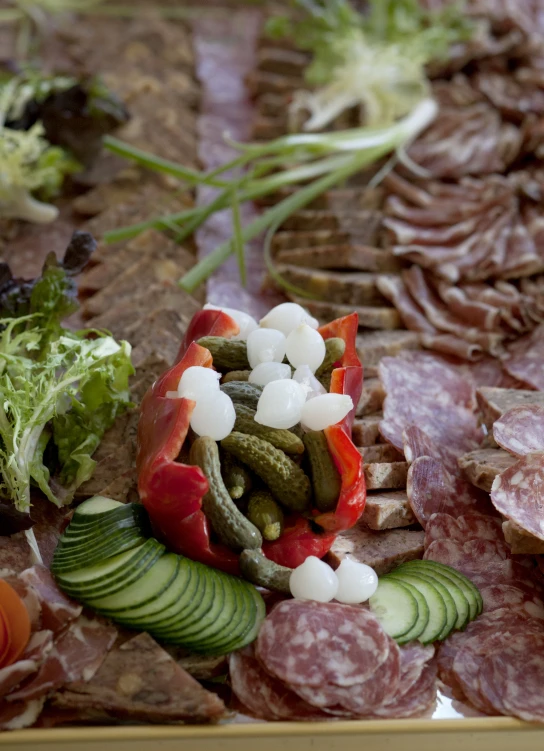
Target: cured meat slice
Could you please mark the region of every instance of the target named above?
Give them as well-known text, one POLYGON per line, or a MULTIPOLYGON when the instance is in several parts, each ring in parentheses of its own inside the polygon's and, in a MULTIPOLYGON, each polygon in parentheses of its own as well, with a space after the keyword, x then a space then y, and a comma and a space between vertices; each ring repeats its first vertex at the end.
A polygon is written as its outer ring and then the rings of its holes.
POLYGON ((453 517, 464 513, 478 512, 485 513, 493 510, 486 494, 479 490, 459 476, 454 475, 446 470, 439 460, 424 456, 419 458, 412 464, 408 473, 407 484, 407 495, 414 514, 424 528, 432 513, 450 513, 453 517))
POLYGON ((403 447, 406 460, 411 463, 423 456, 431 457, 440 461, 444 467, 455 474, 457 467, 457 457, 455 452, 450 449, 449 445, 443 444, 439 444, 431 439, 424 430, 417 425, 412 424, 403 431, 403 447))
POLYGON ((395 693, 394 699, 401 698, 399 697, 411 690, 412 686, 418 681, 426 665, 432 660, 435 655, 435 649, 433 645, 423 645, 416 642, 403 645, 400 649, 400 675, 399 684, 395 693))
POLYGON ((229 656, 229 672, 232 690, 245 709, 257 718, 265 720, 298 720, 327 719, 327 715, 306 702, 283 683, 266 672, 256 658, 253 644, 229 656))
POLYGON ((44 706, 45 698, 28 701, 9 702, 0 700, 0 730, 18 730, 32 726, 38 718, 44 706))
POLYGON ((540 324, 532 333, 520 338, 509 347, 510 357, 504 361, 503 366, 510 375, 535 389, 544 391, 544 369, 541 365, 544 361, 544 324, 540 324))
POLYGON ((34 521, 33 530, 41 555, 43 563, 49 568, 62 531, 66 525, 68 512, 65 507, 60 509, 46 499, 33 496, 30 514, 33 521, 34 521))
POLYGON ((508 584, 493 584, 485 587, 480 590, 484 605, 484 612, 488 612, 502 608, 509 608, 513 610, 518 610, 527 615, 533 618, 544 619, 544 603, 538 595, 508 584))
POLYGON ((497 541, 502 551, 504 542, 500 518, 476 513, 460 515, 456 518, 449 514, 438 513, 431 515, 427 522, 425 530, 425 547, 427 548, 435 541, 444 539, 459 542, 463 544, 471 540, 478 540, 497 541))
POLYGON ((425 552, 424 559, 434 561, 451 566, 468 576, 478 571, 487 569, 489 563, 497 563, 507 559, 509 552, 508 546, 503 542, 473 539, 466 542, 448 539, 440 539, 432 542, 425 552))
POLYGON ((430 710, 436 702, 437 690, 437 669, 436 664, 434 660, 425 665, 418 680, 406 692, 398 693, 394 699, 374 712, 374 716, 378 718, 403 718, 419 716, 430 710))
POLYGON ((288 600, 277 604, 263 623, 256 644, 256 655, 270 673, 294 687, 302 686, 319 687, 327 683, 339 686, 351 686, 366 681, 386 660, 390 650, 390 641, 376 618, 368 611, 347 605, 332 603, 319 603, 296 600, 288 600))
POLYGON ((69 682, 82 680, 89 681, 101 665, 117 636, 116 628, 97 619, 90 619, 81 614, 56 640, 52 649, 36 675, 23 684, 17 691, 10 694, 10 700, 27 700, 37 698, 48 694, 69 682))
POLYGON ((504 414, 515 407, 537 404, 544 406, 544 393, 532 390, 509 388, 480 388, 476 393, 477 402, 482 414, 483 421, 489 431, 492 431, 494 423, 504 414))
POLYGON ((480 673, 480 692, 491 706, 499 713, 510 714, 528 721, 544 722, 544 696, 542 692, 544 677, 544 634, 520 633, 515 636, 501 649, 487 655, 482 662, 480 673))
POLYGON ((370 714, 393 699, 399 686, 400 672, 400 650, 392 639, 389 642, 389 653, 386 659, 372 675, 364 682, 348 686, 338 686, 327 683, 317 687, 305 686, 293 686, 293 690, 310 704, 336 714, 353 717, 363 717, 370 714))
POLYGON ((384 419, 380 425, 381 434, 401 451, 403 447, 402 432, 412 424, 419 424, 432 441, 446 444, 459 454, 475 449, 482 437, 473 410, 473 390, 471 382, 459 372, 431 354, 416 351, 404 353, 396 358, 383 358, 379 368, 380 378, 387 395, 383 404, 384 419))
POLYGON ((523 457, 497 477, 492 485, 491 499, 496 509, 508 519, 512 521, 522 529, 544 541, 544 518, 542 514, 542 510, 544 503, 544 453, 535 453, 523 457))
POLYGON ((51 650, 53 645, 53 636, 51 631, 40 631, 31 635, 29 642, 20 660, 13 664, 0 669, 0 697, 4 696, 30 676, 36 673, 43 662, 51 650))
POLYGON ((77 618, 82 613, 82 606, 66 597, 57 586, 48 569, 40 564, 26 570, 21 574, 20 579, 34 589, 41 603, 42 611, 42 628, 57 632, 69 622, 77 618))
POLYGON ((144 722, 178 722, 183 721, 206 722, 219 720, 225 713, 224 703, 217 695, 206 690, 146 633, 142 633, 114 647, 93 676, 86 676, 80 670, 76 683, 70 683, 62 692, 55 695, 52 701, 58 708, 69 709, 91 710, 100 717, 110 717, 122 720, 138 720, 144 722))
POLYGON ((544 451, 544 406, 534 405, 527 405, 514 408, 505 413, 493 426, 493 435, 497 443, 503 448, 516 456, 522 456, 535 452, 544 451))
POLYGON ((2 572, 19 573, 23 571, 33 564, 32 553, 23 531, 10 537, 0 536, 0 575, 2 572))

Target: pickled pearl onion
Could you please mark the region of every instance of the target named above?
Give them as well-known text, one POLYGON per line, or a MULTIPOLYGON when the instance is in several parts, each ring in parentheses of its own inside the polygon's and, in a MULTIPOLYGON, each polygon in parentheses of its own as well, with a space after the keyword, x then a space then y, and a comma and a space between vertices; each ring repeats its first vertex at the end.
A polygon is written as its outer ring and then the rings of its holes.
POLYGON ((326 351, 325 343, 321 335, 306 323, 301 323, 288 336, 286 342, 286 354, 290 363, 296 368, 302 365, 307 365, 313 373, 322 363, 324 359, 326 351))
POLYGON ((378 577, 375 571, 369 566, 352 559, 349 556, 343 559, 336 571, 336 575, 338 580, 338 589, 335 595, 335 599, 340 602, 347 604, 357 604, 367 601, 375 592, 378 586, 378 577))
POLYGON ((303 387, 298 383, 290 379, 272 381, 265 386, 259 399, 256 413, 254 418, 256 422, 268 427, 288 429, 300 422, 302 407, 305 401, 306 393, 303 387))
POLYGON ((314 329, 318 328, 318 321, 309 314, 303 307, 296 303, 288 302, 277 305, 271 309, 260 321, 260 326, 264 328, 274 328, 280 330, 287 336, 301 323, 306 323, 314 329))
POLYGON ((222 307, 216 306, 210 303, 204 304, 204 309, 221 310, 238 323, 240 330, 238 334, 232 337, 232 340, 245 341, 251 332, 258 328, 258 323, 252 316, 242 311, 241 311, 227 307, 222 307))
POLYGON ((340 394, 328 393, 316 397, 306 402, 303 407, 301 417, 301 421, 303 426, 311 430, 322 430, 343 420, 353 407, 353 402, 350 396, 340 394))
POLYGON ((291 377, 291 368, 288 364, 275 362, 265 362, 257 365, 251 372, 249 376, 249 382, 257 385, 264 386, 273 381, 279 380, 290 379, 291 377))
POLYGON ((178 396, 190 399, 197 402, 201 399, 208 400, 211 393, 219 392, 219 381, 222 375, 210 368, 199 366, 191 366, 185 370, 180 379, 178 386, 178 396))
POLYGON ((336 574, 330 566, 315 556, 309 556, 301 565, 294 569, 290 576, 289 585, 291 593, 295 599, 315 600, 321 602, 330 602, 335 596, 338 589, 338 580, 336 574))
POLYGON ((247 354, 250 365, 252 369, 262 362, 282 362, 285 354, 285 347, 286 339, 283 333, 275 329, 261 329, 259 328, 249 334, 247 342, 247 354))
POLYGON ((222 391, 218 391, 208 399, 200 399, 197 403, 192 413, 190 423, 191 427, 197 435, 209 437, 217 441, 227 437, 233 430, 236 418, 236 415, 233 403, 230 397, 222 391))

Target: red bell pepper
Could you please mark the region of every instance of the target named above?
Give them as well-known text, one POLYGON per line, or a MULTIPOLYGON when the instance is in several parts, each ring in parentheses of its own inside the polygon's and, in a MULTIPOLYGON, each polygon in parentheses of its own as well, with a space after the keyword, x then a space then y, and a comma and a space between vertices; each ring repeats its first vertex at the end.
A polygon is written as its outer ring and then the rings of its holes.
MULTIPOLYGON (((165 393, 176 389, 183 371, 193 365, 213 367, 210 352, 196 344, 194 340, 209 335, 231 337, 239 332, 237 324, 222 311, 204 310, 194 316, 179 351, 177 361, 147 392, 142 403, 138 434, 139 449, 137 463, 139 493, 153 523, 170 548, 191 558, 234 574, 239 573, 238 556, 224 545, 212 542, 210 524, 201 509, 201 500, 209 488, 201 468, 184 464, 179 459, 187 433, 194 403, 186 399, 169 399, 165 393)), ((324 338, 341 337, 346 343, 346 350, 332 376, 330 392, 350 395, 355 407, 342 422, 325 430, 329 448, 342 478, 340 497, 335 511, 321 514, 316 511, 311 519, 295 514, 287 516, 283 534, 277 541, 264 543, 263 552, 271 559, 282 565, 296 568, 311 554, 321 558, 330 548, 337 533, 354 525, 364 510, 366 495, 361 455, 350 439, 354 413, 362 389, 363 371, 355 349, 358 316, 354 313, 318 329, 324 338)))

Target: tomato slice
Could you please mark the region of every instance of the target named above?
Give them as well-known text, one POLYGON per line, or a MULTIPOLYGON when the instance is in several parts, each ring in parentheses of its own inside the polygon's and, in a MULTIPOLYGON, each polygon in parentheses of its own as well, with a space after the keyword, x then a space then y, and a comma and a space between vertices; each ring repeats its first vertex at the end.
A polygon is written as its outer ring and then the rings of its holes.
POLYGON ((31 629, 30 617, 26 608, 22 600, 12 587, 5 580, 0 580, 0 607, 3 612, 11 639, 6 653, 3 660, 3 665, 6 666, 13 664, 20 657, 27 645, 30 637, 31 629))
POLYGON ((0 668, 4 667, 4 661, 11 645, 11 636, 7 621, 7 618, 1 606, 0 607, 0 668))

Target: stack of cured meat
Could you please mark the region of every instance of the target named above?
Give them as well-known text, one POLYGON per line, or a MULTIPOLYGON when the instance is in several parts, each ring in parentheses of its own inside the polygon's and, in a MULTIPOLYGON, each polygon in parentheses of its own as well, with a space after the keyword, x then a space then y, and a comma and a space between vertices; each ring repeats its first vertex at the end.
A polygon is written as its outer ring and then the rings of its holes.
MULTIPOLYGON (((405 327, 419 335, 422 347, 474 361, 486 353, 498 358, 508 358, 510 343, 535 329, 544 319, 544 235, 541 215, 544 202, 544 65, 542 55, 544 24, 538 4, 526 0, 516 3, 470 0, 466 7, 475 24, 474 38, 451 49, 447 62, 432 67, 433 93, 441 108, 436 121, 409 149, 409 157, 429 174, 423 179, 401 167, 387 177, 381 191, 358 189, 334 191, 289 219, 276 236, 273 248, 278 269, 285 279, 316 298, 308 304, 316 316, 326 318, 350 307, 359 310, 361 328, 384 330, 405 327)), ((257 108, 254 137, 271 138, 288 130, 288 98, 302 85, 306 57, 297 50, 262 40, 258 70, 249 78, 257 108)), ((430 8, 441 7, 444 0, 422 0, 430 8)), ((348 114, 335 127, 351 126, 348 114)), ((356 183, 364 186, 364 174, 356 183)))
POLYGON ((25 728, 38 722, 44 727, 64 722, 107 721, 128 719, 153 722, 203 722, 218 721, 225 713, 225 706, 218 696, 207 691, 147 634, 120 633, 113 625, 89 613, 83 613, 81 606, 65 597, 58 589, 48 570, 41 566, 34 566, 17 575, 4 572, 2 578, 18 593, 31 618, 31 636, 24 652, 18 661, 0 670, 0 730, 25 728))

